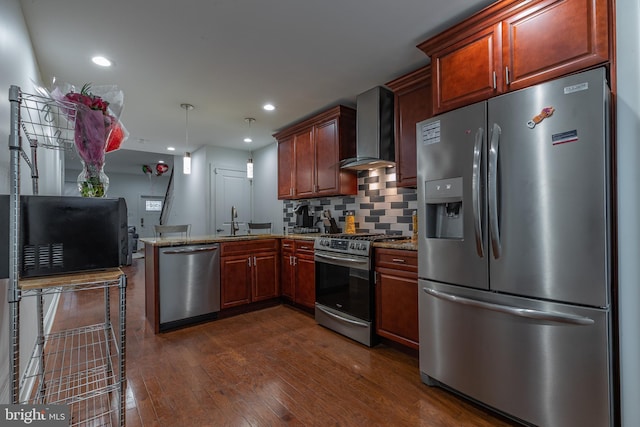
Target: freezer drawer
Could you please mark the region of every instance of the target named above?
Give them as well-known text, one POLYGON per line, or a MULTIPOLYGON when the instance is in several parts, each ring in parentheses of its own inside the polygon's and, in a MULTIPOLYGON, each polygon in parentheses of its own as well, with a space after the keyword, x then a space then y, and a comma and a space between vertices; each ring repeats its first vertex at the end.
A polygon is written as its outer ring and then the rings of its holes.
POLYGON ((420 346, 420 370, 424 382, 436 381, 502 412, 538 426, 611 426, 611 396, 610 311, 533 300, 420 280, 419 286, 420 346))
POLYGON ((159 258, 159 277, 160 325, 208 315, 220 311, 220 263, 219 244, 210 244, 208 245, 195 245, 161 248, 159 258))

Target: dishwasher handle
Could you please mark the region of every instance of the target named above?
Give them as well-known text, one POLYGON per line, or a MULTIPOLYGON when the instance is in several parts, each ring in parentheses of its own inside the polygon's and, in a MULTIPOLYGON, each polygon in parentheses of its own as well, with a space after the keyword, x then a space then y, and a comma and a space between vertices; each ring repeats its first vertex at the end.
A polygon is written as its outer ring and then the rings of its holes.
POLYGON ((191 254, 198 253, 215 251, 219 249, 219 247, 217 246, 213 246, 209 247, 201 247, 184 249, 166 250, 161 253, 165 254, 191 254))

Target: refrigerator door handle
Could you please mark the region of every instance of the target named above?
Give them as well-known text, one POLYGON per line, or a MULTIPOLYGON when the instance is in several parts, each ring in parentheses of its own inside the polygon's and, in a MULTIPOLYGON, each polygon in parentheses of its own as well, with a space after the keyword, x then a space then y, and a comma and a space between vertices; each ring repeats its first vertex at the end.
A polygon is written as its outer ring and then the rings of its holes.
POLYGON ((437 298, 456 303, 507 314, 525 318, 569 324, 578 325, 591 325, 596 322, 592 319, 587 317, 559 312, 549 312, 538 310, 504 305, 485 302, 455 295, 424 287, 423 291, 428 294, 437 298))
POLYGON ((476 247, 477 253, 480 258, 484 258, 483 232, 482 228, 481 207, 481 186, 480 182, 481 176, 481 157, 483 148, 484 136, 484 128, 478 128, 475 137, 473 160, 472 183, 472 199, 474 223, 476 247))
POLYGON ((491 241, 494 259, 499 259, 501 256, 501 246, 498 219, 498 196, 497 192, 498 158, 499 142, 500 144, 501 127, 494 122, 491 134, 491 139, 489 149, 489 155, 488 159, 489 163, 488 169, 489 169, 488 179, 489 221, 491 241))

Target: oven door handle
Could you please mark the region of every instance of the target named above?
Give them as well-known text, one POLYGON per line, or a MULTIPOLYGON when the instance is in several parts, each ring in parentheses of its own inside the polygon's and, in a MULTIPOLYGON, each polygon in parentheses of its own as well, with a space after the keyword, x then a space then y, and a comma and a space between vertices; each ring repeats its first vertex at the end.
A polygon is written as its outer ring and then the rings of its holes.
POLYGON ((366 323, 353 320, 342 317, 331 312, 316 304, 316 308, 326 314, 340 321, 358 326, 365 327, 370 326, 366 323))
POLYGON ((316 258, 320 258, 325 259, 336 261, 349 262, 359 264, 368 264, 368 259, 360 259, 329 255, 321 253, 316 252, 315 255, 316 258))

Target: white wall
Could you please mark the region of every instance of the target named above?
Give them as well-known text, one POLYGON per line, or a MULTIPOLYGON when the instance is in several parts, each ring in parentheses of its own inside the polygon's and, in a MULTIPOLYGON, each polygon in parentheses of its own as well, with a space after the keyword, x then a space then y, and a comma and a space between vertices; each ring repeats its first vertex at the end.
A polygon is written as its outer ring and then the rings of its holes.
POLYGON ((283 202, 277 200, 277 143, 274 143, 262 149, 253 152, 254 169, 253 192, 253 213, 252 220, 255 222, 271 222, 273 233, 281 233, 283 230, 283 202))
MULTIPOLYGON (((214 169, 218 168, 242 171, 246 169, 246 163, 249 156, 249 151, 207 146, 192 153, 192 171, 190 175, 183 175, 182 170, 182 159, 179 155, 174 158, 175 175, 174 180, 174 199, 168 223, 171 224, 188 223, 192 225, 191 232, 192 236, 214 234, 215 214, 214 203, 215 180, 214 169)), ((272 222, 274 233, 282 229, 282 203, 277 200, 277 150, 275 144, 253 152, 254 166, 254 177, 252 190, 251 213, 251 220, 258 222, 272 222)))
MULTIPOLYGON (((39 72, 29 36, 18 0, 2 0, 0 4, 0 178, 0 193, 8 194, 10 190, 9 152, 7 145, 10 128, 10 111, 8 99, 8 90, 10 85, 19 85, 25 93, 33 93, 33 81, 39 84, 39 72)), ((0 403, 9 403, 11 395, 9 377, 10 356, 9 335, 9 306, 7 302, 7 280, 0 280, 0 403)), ((40 177, 40 194, 60 194, 62 186, 62 172, 60 151, 39 149, 38 162, 40 177)), ((36 322, 35 298, 24 298, 21 303, 21 323, 20 328, 21 342, 20 366, 23 370, 35 342, 37 328, 36 322)), ((21 161, 21 193, 31 194, 31 179, 26 164, 21 161)), ((50 308, 50 297, 45 300, 45 312, 50 308)))
POLYGON ((617 147, 618 187, 618 234, 620 351, 621 423, 623 427, 640 426, 640 249, 640 78, 640 31, 639 27, 640 7, 640 0, 616 0, 617 15, 617 147))
MULTIPOLYGON (((153 175, 149 176, 140 171, 140 174, 120 173, 111 172, 105 170, 110 182, 107 192, 107 197, 122 197, 126 199, 128 218, 128 225, 135 226, 139 229, 141 215, 139 211, 139 204, 140 196, 147 196, 164 197, 169 180, 170 172, 160 176, 153 175)), ((80 172, 80 169, 70 168, 68 164, 65 173, 65 179, 63 195, 68 196, 79 196, 77 185, 77 176, 80 172)))

